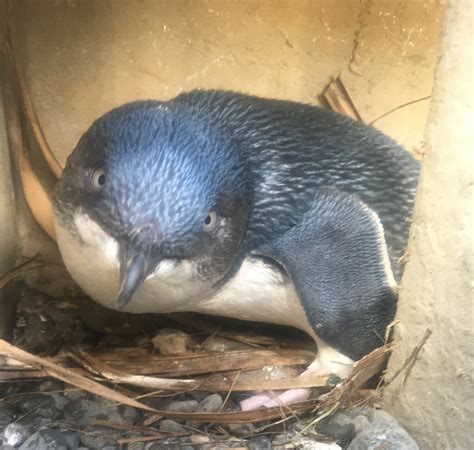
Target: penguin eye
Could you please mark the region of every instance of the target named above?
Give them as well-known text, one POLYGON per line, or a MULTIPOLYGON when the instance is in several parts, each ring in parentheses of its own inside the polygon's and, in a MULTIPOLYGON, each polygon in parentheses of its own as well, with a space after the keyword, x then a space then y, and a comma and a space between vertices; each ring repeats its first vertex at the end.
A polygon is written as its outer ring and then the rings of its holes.
POLYGON ((219 221, 219 217, 216 211, 212 209, 206 217, 203 224, 203 231, 210 233, 215 231, 218 225, 219 221))
POLYGON ((91 179, 91 180, 93 187, 97 190, 101 190, 104 186, 106 182, 106 173, 104 169, 97 169, 92 172, 91 179))

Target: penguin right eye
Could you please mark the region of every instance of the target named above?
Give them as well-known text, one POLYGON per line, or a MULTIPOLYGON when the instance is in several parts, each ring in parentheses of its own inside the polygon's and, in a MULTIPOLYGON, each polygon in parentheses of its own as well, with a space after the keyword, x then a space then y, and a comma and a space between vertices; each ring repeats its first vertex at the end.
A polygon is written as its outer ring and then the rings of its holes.
POLYGON ((106 182, 106 173, 104 169, 97 169, 92 172, 91 177, 91 181, 93 188, 97 190, 101 190, 104 186, 106 182))
POLYGON ((203 230, 208 233, 213 232, 215 231, 219 223, 219 217, 216 211, 212 209, 206 217, 203 224, 203 230))

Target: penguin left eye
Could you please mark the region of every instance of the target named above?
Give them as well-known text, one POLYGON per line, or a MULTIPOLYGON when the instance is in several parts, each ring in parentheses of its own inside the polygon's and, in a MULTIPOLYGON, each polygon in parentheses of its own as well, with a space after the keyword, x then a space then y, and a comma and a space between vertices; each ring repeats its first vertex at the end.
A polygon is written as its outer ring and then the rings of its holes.
POLYGON ((104 186, 106 182, 106 173, 104 169, 97 169, 92 172, 91 176, 91 180, 93 187, 97 190, 101 190, 104 186))
POLYGON ((219 217, 216 211, 215 210, 211 210, 205 219, 203 225, 203 231, 207 232, 208 233, 214 232, 216 230, 219 223, 219 217))

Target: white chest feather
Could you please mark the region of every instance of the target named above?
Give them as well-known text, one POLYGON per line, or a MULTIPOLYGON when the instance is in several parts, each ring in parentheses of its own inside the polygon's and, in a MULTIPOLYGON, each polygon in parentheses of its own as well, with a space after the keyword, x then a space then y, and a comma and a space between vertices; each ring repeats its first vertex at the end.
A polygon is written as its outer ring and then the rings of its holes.
MULTIPOLYGON (((255 321, 259 321, 292 326, 314 335, 290 280, 258 259, 248 258, 243 263, 238 273, 221 289, 214 291, 202 280, 196 277, 195 266, 189 261, 164 260, 137 290, 125 310, 133 313, 191 311, 255 321)), ((65 263, 72 276, 87 294, 103 305, 113 308, 116 300, 119 284, 118 245, 116 241, 105 233, 103 229, 85 215, 76 215, 75 224, 81 239, 73 235, 56 220, 56 230, 59 246, 65 263)))

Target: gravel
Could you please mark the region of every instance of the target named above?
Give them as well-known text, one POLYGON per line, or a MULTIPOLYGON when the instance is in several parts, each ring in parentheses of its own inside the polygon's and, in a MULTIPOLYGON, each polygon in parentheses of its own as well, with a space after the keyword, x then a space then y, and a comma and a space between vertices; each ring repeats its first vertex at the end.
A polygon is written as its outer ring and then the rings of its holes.
POLYGON ((69 450, 68 441, 66 437, 59 431, 51 429, 45 429, 34 433, 20 446, 20 450, 69 450))
POLYGON ((166 409, 171 412, 188 413, 194 412, 198 407, 199 403, 198 401, 193 399, 193 400, 174 401, 169 404, 166 409))
POLYGON ((3 404, 5 405, 0 404, 0 433, 6 426, 14 421, 19 415, 20 414, 18 410, 13 406, 8 404, 3 404))
POLYGON ((17 423, 9 423, 5 428, 3 432, 3 443, 15 447, 20 446, 23 442, 27 440, 31 433, 26 427, 21 424, 17 423))
POLYGON ((77 399, 70 401, 63 411, 64 417, 65 420, 75 427, 83 428, 92 426, 95 420, 104 420, 124 424, 130 423, 125 416, 124 410, 121 406, 109 401, 101 399, 77 398, 77 399))
POLYGON ((355 433, 355 429, 354 424, 351 418, 342 413, 337 413, 325 420, 318 422, 315 428, 317 432, 333 438, 340 447, 344 448, 353 440, 355 433))
MULTIPOLYGON (((135 437, 143 434, 97 425, 98 420, 127 425, 142 425, 147 415, 137 409, 111 402, 53 379, 15 383, 0 383, 0 450, 30 449, 47 450, 63 449, 68 450, 119 450, 194 450, 225 449, 233 447, 247 447, 254 450, 283 449, 290 436, 297 448, 317 450, 381 450, 418 450, 418 446, 403 428, 388 413, 369 407, 359 407, 339 412, 317 424, 308 433, 298 434, 298 423, 287 424, 284 432, 265 435, 254 435, 260 424, 228 424, 217 427, 206 423, 205 434, 192 433, 188 436, 174 437, 152 442, 138 442, 120 447, 117 440, 123 437, 135 437), (326 443, 316 442, 321 434, 327 436, 326 443), (223 442, 222 429, 227 429, 229 434, 223 442)), ((13 343, 40 356, 53 354, 64 344, 84 344, 106 349, 116 346, 152 347, 151 339, 144 334, 144 330, 157 330, 158 317, 131 315, 106 310, 93 303, 82 303, 70 313, 54 307, 54 303, 43 297, 36 302, 24 296, 13 343), (84 325, 85 316, 95 326, 93 332, 84 325), (100 334, 105 329, 110 335, 100 334), (104 329, 104 319, 108 323, 104 329)), ((182 413, 218 413, 223 407, 222 395, 193 391, 172 397, 162 396, 143 398, 142 401, 158 409, 182 413)), ((156 347, 164 353, 180 353, 198 344, 181 333, 168 329, 161 332, 155 342, 156 347)), ((203 426, 203 422, 187 420, 183 426, 181 420, 165 418, 152 424, 152 434, 161 431, 178 433, 203 426)), ((206 340, 201 350, 210 351, 227 351, 249 347, 218 336, 206 340)), ((236 395, 231 397, 224 411, 234 411, 236 395)), ((308 419, 300 422, 303 426, 308 423, 308 419)), ((244 375, 252 376, 250 371, 244 375)))
POLYGON ((259 436, 254 436, 250 438, 248 443, 249 445, 249 450, 271 450, 272 448, 272 443, 271 439, 267 436, 263 435, 259 436))
POLYGON ((349 450, 376 450, 380 449, 387 450, 419 450, 418 445, 398 423, 394 418, 384 411, 373 411, 370 417, 368 425, 360 429, 357 435, 350 443, 347 448, 349 450))
POLYGON ((164 419, 160 422, 159 429, 161 431, 177 433, 185 431, 185 428, 180 424, 170 419, 164 419))
MULTIPOLYGON (((199 404, 195 411, 197 413, 215 413, 219 411, 223 404, 223 398, 218 394, 212 394, 205 397, 199 404)), ((198 428, 203 422, 192 420, 186 421, 186 426, 193 428, 198 428)))

